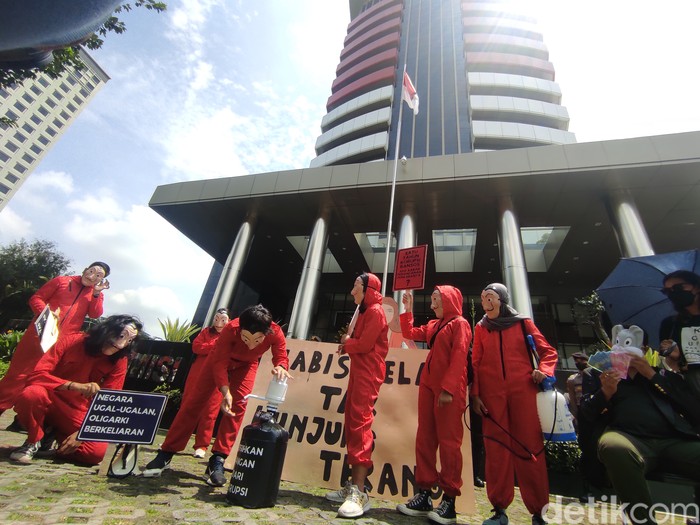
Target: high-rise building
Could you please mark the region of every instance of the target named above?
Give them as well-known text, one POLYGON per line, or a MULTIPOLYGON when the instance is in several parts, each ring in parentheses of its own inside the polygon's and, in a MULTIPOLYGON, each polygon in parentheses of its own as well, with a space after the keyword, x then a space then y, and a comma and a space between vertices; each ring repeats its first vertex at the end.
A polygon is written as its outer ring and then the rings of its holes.
MULTIPOLYGON (((590 326, 572 314, 572 304, 598 287, 621 258, 695 249, 700 232, 700 218, 697 208, 700 132, 588 143, 575 143, 547 51, 531 17, 509 10, 519 2, 460 0, 349 0, 351 18, 317 145, 317 155, 309 168, 158 186, 149 205, 216 260, 193 320, 202 325, 217 307, 230 306, 234 313, 258 301, 268 306, 293 339, 318 335, 325 341, 334 341, 356 309, 349 290, 354 278, 363 271, 385 274, 386 298, 392 300, 395 249, 428 245, 424 289, 415 291, 414 314, 421 323, 431 317, 430 295, 435 284, 451 284, 463 291, 465 311, 473 323, 480 319, 480 293, 489 282, 502 282, 509 287, 514 308, 533 317, 550 342, 557 345, 563 365, 571 364, 570 355, 597 340, 590 326), (399 155, 405 161, 394 161, 404 65, 420 96, 420 113, 403 111, 399 155)), ((650 340, 659 335, 652 328, 650 340)))
POLYGON ((79 54, 86 67, 78 70, 70 70, 55 79, 44 73, 39 74, 35 80, 29 80, 14 88, 0 89, 0 114, 14 121, 14 126, 0 126, 0 212, 29 176, 49 149, 60 137, 95 94, 110 78, 84 50, 79 54))
POLYGON ((420 94, 420 114, 403 113, 400 155, 420 157, 576 142, 574 134, 568 131, 569 117, 561 102, 561 91, 554 79, 554 68, 535 19, 513 9, 514 4, 485 0, 384 0, 380 1, 350 0, 351 17, 332 88, 316 145, 317 157, 310 162, 313 167, 393 159, 398 128, 399 105, 404 67, 420 94))

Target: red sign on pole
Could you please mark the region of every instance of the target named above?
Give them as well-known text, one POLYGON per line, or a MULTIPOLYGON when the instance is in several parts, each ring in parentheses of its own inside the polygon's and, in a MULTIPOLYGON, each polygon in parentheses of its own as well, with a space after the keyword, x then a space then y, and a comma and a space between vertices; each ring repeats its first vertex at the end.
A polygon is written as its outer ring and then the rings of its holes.
POLYGON ((393 291, 412 289, 422 289, 425 285, 425 275, 428 244, 398 250, 396 254, 393 284, 393 291))

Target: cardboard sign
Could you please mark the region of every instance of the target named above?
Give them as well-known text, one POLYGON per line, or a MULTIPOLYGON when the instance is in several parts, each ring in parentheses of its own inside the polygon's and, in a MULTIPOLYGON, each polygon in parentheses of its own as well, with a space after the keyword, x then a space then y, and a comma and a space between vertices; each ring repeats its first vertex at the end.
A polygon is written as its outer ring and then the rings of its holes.
POLYGON ((398 250, 396 254, 393 282, 393 291, 424 288, 425 282, 425 275, 428 245, 419 245, 421 246, 412 247, 398 250))
POLYGON ((77 440, 116 443, 143 444, 152 444, 154 440, 167 400, 167 395, 129 391, 104 389, 99 391, 93 398, 77 437, 77 440))
POLYGON ((45 354, 56 342, 59 333, 57 323, 57 319, 51 311, 48 304, 47 304, 34 322, 38 337, 40 341, 40 346, 45 354))
MULTIPOLYGON (((288 339, 290 372, 294 379, 289 381, 285 402, 280 405, 277 420, 289 433, 286 457, 281 479, 336 490, 341 487, 350 472, 345 460, 344 415, 345 395, 350 367, 350 357, 336 354, 337 345, 288 339)), ((420 373, 428 351, 421 349, 391 348, 386 359, 386 379, 380 389, 372 429, 376 436, 372 458, 374 465, 367 479, 371 489, 370 496, 404 502, 414 495, 415 483, 415 439, 417 424, 418 388, 420 373)), ((462 472, 463 486, 457 503, 461 513, 469 514, 474 511, 474 499, 470 432, 465 424, 462 446, 462 472)), ((253 391, 256 395, 264 396, 270 383, 272 364, 270 351, 262 356, 253 391)), ((251 422, 256 411, 265 408, 265 401, 250 399, 242 427, 226 464, 227 468, 233 468, 243 427, 251 422)))

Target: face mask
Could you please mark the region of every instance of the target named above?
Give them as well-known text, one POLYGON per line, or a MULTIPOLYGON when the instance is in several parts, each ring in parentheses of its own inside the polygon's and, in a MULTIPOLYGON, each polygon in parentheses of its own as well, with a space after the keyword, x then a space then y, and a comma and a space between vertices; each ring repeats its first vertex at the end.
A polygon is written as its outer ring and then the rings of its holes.
POLYGON ((588 364, 586 363, 576 362, 575 365, 578 370, 581 371, 585 370, 588 366, 588 364))
POLYGON ((695 295, 692 291, 682 290, 672 290, 666 295, 676 308, 685 308, 693 304, 695 300, 695 295))

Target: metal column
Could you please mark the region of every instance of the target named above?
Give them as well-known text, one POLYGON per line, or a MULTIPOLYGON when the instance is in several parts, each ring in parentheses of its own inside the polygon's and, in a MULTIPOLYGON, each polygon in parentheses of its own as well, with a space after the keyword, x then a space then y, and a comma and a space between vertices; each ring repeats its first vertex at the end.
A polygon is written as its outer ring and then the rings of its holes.
POLYGON ((215 291, 205 319, 204 326, 210 326, 213 320, 216 310, 223 307, 228 307, 232 302, 241 273, 252 243, 253 237, 253 221, 249 220, 242 223, 239 230, 228 257, 215 291))
POLYGON ((291 338, 302 339, 308 338, 308 334, 323 267, 328 238, 328 226, 326 217, 319 217, 316 222, 307 248, 301 277, 295 298, 290 320, 287 336, 291 338))
POLYGON ((518 312, 531 318, 533 315, 525 260, 520 231, 511 196, 504 196, 499 199, 500 216, 499 221, 499 247, 504 283, 510 292, 511 304, 518 312))
POLYGON ((651 255, 655 254, 645 229, 634 200, 631 194, 624 190, 611 192, 608 201, 608 211, 617 239, 622 257, 634 257, 651 255))

